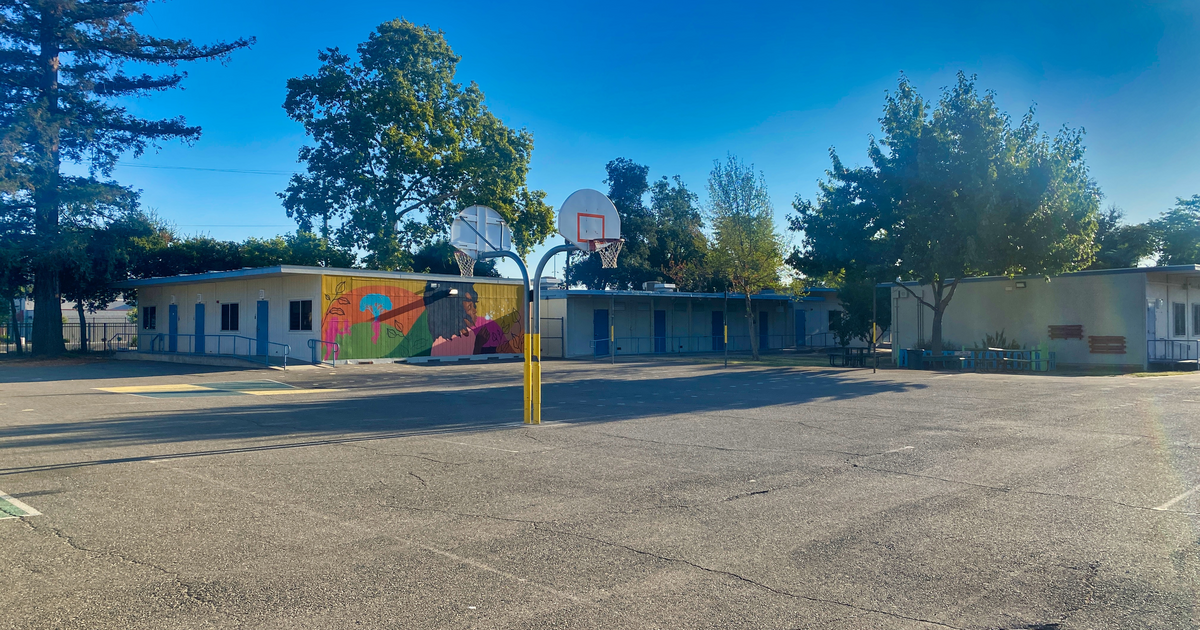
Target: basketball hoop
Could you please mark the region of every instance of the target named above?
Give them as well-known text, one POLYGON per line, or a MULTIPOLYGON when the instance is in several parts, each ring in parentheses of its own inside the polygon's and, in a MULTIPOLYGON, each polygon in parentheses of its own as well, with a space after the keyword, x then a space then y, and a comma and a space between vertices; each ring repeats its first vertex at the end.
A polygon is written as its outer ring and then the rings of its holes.
POLYGON ((473 271, 476 261, 475 257, 467 253, 460 250, 454 250, 454 257, 459 267, 461 276, 466 277, 473 276, 473 271))
POLYGON ((609 269, 617 268, 617 260, 623 245, 625 239, 597 239, 590 242, 591 249, 601 257, 602 268, 609 269))

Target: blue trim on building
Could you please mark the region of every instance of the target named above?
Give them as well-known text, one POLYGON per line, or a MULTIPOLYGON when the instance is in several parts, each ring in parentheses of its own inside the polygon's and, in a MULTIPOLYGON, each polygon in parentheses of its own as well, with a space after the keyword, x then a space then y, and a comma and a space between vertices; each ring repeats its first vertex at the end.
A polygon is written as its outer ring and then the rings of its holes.
MULTIPOLYGON (((541 291, 541 299, 559 299, 584 296, 593 297, 665 297, 703 299, 722 299, 726 298, 726 293, 678 292, 666 292, 623 290, 554 289, 541 291)), ((752 300, 797 301, 824 301, 825 297, 794 297, 787 294, 765 293, 751 295, 752 300)), ((729 293, 728 298, 733 299, 744 299, 744 295, 739 293, 729 293)), ((822 292, 837 291, 832 289, 818 289, 822 292)))
POLYGON ((315 267, 288 265, 269 267, 247 268, 236 270, 130 280, 114 283, 113 288, 133 288, 162 285, 256 278, 276 277, 287 275, 337 275, 407 280, 510 284, 521 284, 521 279, 515 279, 473 276, 468 280, 460 276, 401 272, 376 271, 360 269, 315 267))
MULTIPOLYGON (((1117 269, 1091 270, 1065 273, 1049 278, 1065 277, 1111 275, 1117 275, 1137 273, 1177 273, 1200 272, 1200 265, 1176 265, 1152 267, 1121 268, 1117 269)), ((991 276, 963 278, 959 284, 979 282, 1045 279, 1043 275, 1033 275, 1031 276, 991 276)), ((918 281, 905 281, 898 284, 902 286, 921 286, 928 283, 918 281)), ((897 286, 896 282, 885 282, 875 285, 879 288, 897 286)), ((946 280, 947 284, 955 280, 951 278, 946 280)))

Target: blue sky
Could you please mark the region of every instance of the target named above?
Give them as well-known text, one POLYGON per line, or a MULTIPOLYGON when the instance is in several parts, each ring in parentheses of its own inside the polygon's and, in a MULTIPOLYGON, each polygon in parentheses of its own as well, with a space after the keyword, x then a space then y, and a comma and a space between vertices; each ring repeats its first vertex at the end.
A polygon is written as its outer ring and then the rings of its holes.
POLYGON ((661 3, 364 2, 172 0, 151 5, 138 22, 146 33, 208 41, 255 35, 258 44, 235 54, 227 64, 188 64, 186 89, 131 102, 131 109, 150 117, 182 115, 205 131, 194 146, 171 144, 117 167, 116 179, 143 190, 143 202, 184 231, 229 239, 274 235, 294 229, 274 193, 283 190, 306 136, 282 111, 286 79, 315 71, 317 50, 334 45, 351 52, 381 21, 401 17, 441 29, 462 60, 457 78, 479 83, 492 110, 510 126, 527 128, 536 138, 529 184, 546 191, 555 207, 576 188, 603 188, 604 163, 619 156, 649 165, 652 177, 677 174, 701 196, 713 161, 731 152, 765 172, 781 228, 796 194, 811 198, 827 166, 830 146, 851 164, 864 162, 868 134, 876 133, 884 94, 903 72, 931 99, 961 70, 978 74, 980 87, 995 90, 1000 105, 1016 118, 1033 104, 1043 128, 1052 132, 1063 124, 1087 129, 1088 163, 1107 199, 1125 209, 1130 220, 1143 221, 1170 206, 1176 197, 1200 193, 1200 2, 1122 3, 1111 2, 661 3), (188 169, 243 169, 257 174, 188 169))

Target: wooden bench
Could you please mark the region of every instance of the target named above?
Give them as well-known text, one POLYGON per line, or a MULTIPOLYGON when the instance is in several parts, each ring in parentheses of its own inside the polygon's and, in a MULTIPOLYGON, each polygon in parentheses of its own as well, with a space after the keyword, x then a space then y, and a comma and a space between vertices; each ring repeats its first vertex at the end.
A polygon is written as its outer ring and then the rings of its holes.
POLYGON ((1126 340, 1124 336, 1088 336, 1089 352, 1093 354, 1126 354, 1126 340))
POLYGON ((1049 339, 1083 339, 1083 325, 1049 325, 1049 339))

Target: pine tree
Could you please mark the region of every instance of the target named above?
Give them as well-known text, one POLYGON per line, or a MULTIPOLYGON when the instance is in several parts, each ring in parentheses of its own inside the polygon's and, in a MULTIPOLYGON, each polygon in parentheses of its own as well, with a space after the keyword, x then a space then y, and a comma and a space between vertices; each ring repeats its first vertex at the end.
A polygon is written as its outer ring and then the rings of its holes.
POLYGON ((120 156, 129 151, 135 156, 165 140, 195 141, 201 128, 188 125, 182 117, 154 121, 136 117, 113 101, 178 87, 186 74, 172 71, 160 75, 125 73, 125 64, 174 66, 183 61, 222 59, 253 42, 247 39, 199 46, 186 39, 162 39, 140 33, 130 21, 146 7, 148 0, 0 0, 0 158, 0 219, 32 225, 30 260, 33 272, 35 309, 32 350, 39 354, 56 354, 63 351, 59 276, 66 259, 62 226, 63 209, 69 202, 87 208, 89 199, 110 196, 121 186, 108 179, 120 156), (87 165, 88 177, 63 175, 63 162, 87 165))

